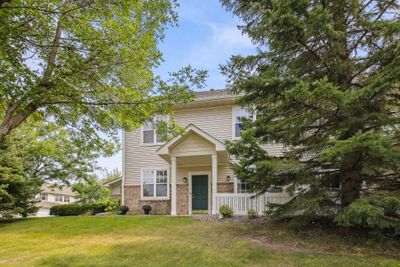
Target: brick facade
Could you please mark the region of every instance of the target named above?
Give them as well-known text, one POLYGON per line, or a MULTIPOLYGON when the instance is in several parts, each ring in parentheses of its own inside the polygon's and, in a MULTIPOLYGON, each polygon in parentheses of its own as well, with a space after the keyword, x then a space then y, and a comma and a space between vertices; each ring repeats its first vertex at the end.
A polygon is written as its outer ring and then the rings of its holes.
POLYGON ((234 193, 234 183, 232 182, 218 182, 217 185, 217 192, 220 193, 234 193))
POLYGON ((189 190, 188 184, 177 184, 177 214, 180 215, 185 215, 189 214, 189 190))
MULTIPOLYGON (((125 186, 124 189, 125 205, 129 206, 129 213, 134 214, 143 214, 142 207, 144 205, 151 205, 152 209, 151 214, 170 214, 171 208, 171 200, 140 200, 140 186, 125 186)), ((188 184, 177 184, 177 215, 187 215, 189 212, 189 191, 188 184)), ((234 182, 217 182, 217 193, 234 193, 234 182)))
MULTIPOLYGON (((152 208, 151 214, 170 214, 171 210, 171 200, 140 200, 140 186, 125 186, 124 189, 125 205, 129 206, 129 213, 134 214, 143 214, 142 207, 144 205, 150 205, 152 208)), ((177 184, 177 215, 188 215, 188 184, 177 184)))

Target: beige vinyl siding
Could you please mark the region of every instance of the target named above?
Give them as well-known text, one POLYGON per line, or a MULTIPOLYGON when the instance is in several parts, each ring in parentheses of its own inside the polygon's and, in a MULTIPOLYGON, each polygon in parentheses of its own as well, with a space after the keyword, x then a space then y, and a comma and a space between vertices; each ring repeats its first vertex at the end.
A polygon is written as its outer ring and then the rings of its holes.
MULTIPOLYGON (((211 166, 196 166, 198 167, 192 166, 194 167, 177 167, 177 183, 182 185, 183 181, 183 177, 189 177, 189 173, 192 172, 209 172, 211 175, 211 166)), ((217 178, 218 182, 226 182, 226 177, 229 175, 231 178, 230 182, 233 182, 233 173, 232 171, 227 164, 223 164, 225 165, 218 165, 218 174, 217 178)))
POLYGON ((141 176, 141 169, 145 168, 164 169, 169 169, 169 163, 164 160, 156 154, 156 151, 159 147, 159 145, 142 145, 140 141, 141 134, 140 133, 140 128, 132 132, 127 132, 125 135, 125 185, 139 185, 141 176))
POLYGON ((177 182, 178 184, 182 184, 183 182, 183 177, 186 177, 188 180, 189 178, 189 173, 192 172, 207 172, 211 173, 211 167, 209 166, 199 166, 195 167, 177 167, 177 182))
POLYGON ((204 155, 213 154, 215 151, 215 145, 213 145, 208 142, 201 137, 196 134, 192 134, 180 143, 175 147, 171 149, 171 153, 175 156, 200 155, 204 155))
POLYGON ((118 183, 118 185, 111 186, 111 195, 120 195, 121 193, 121 187, 118 183))
POLYGON ((230 140, 232 137, 232 105, 224 105, 220 106, 197 108, 177 110, 173 116, 177 124, 181 126, 185 127, 190 124, 193 124, 202 130, 213 136, 215 138, 221 141, 230 140))
MULTIPOLYGON (((233 103, 228 105, 223 105, 202 107, 198 108, 177 109, 172 116, 177 124, 183 127, 193 124, 215 138, 223 142, 227 140, 232 140, 233 103)), ((124 152, 125 160, 125 185, 140 185, 141 171, 144 168, 165 169, 169 169, 169 163, 157 155, 156 151, 161 145, 155 145, 141 144, 141 129, 125 133, 125 148, 124 152)), ((190 138, 190 137, 175 148, 175 153, 182 155, 188 152, 200 152, 206 154, 210 153, 210 144, 201 138, 190 138)), ((233 175, 228 165, 218 165, 218 181, 225 181, 227 175, 233 175)), ((282 145, 264 145, 270 155, 275 156, 282 156, 282 145)), ((197 171, 199 167, 191 167, 190 171, 197 171)), ((177 183, 182 183, 178 172, 177 183)), ((211 166, 202 168, 211 172, 211 166)), ((185 168, 187 177, 190 168, 185 168)))
POLYGON ((266 144, 262 146, 267 152, 269 156, 282 157, 284 149, 282 144, 266 144))
POLYGON ((217 179, 218 182, 226 182, 226 177, 229 176, 230 176, 230 182, 233 182, 233 171, 230 169, 228 164, 223 164, 225 165, 220 165, 218 166, 217 179))
MULTIPOLYGON (((173 116, 177 124, 185 128, 188 124, 193 124, 214 137, 222 141, 231 139, 232 133, 232 105, 222 105, 224 106, 207 107, 191 109, 192 108, 176 110, 173 116)), ((146 168, 154 168, 169 169, 169 163, 157 155, 156 151, 161 145, 145 145, 141 144, 141 129, 125 133, 125 185, 140 185, 141 169, 146 168)), ((192 171, 196 171, 197 168, 192 167, 192 171)), ((208 168, 211 170, 211 167, 205 167, 208 168)), ((178 178, 178 183, 181 183, 178 178)))

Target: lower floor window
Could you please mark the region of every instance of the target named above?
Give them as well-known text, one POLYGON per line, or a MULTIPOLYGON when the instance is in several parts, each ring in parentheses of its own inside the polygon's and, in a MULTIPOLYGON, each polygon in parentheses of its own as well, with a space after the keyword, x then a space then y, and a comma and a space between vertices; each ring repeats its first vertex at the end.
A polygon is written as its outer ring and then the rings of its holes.
POLYGON ((167 170, 152 170, 146 169, 148 170, 143 170, 142 177, 142 193, 143 197, 167 197, 168 195, 168 177, 167 170))
POLYGON ((243 181, 237 180, 237 193, 250 193, 249 186, 247 182, 248 181, 243 181))

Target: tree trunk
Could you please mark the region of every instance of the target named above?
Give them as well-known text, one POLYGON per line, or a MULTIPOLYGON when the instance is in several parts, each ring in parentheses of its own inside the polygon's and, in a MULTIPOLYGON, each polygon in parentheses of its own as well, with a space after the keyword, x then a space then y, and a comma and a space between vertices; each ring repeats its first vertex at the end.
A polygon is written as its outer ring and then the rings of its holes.
POLYGON ((19 112, 14 115, 12 115, 14 110, 13 111, 11 106, 6 113, 1 124, 0 125, 0 143, 1 145, 4 141, 5 137, 14 129, 20 125, 36 110, 36 106, 32 104, 29 104, 23 111, 19 112))
MULTIPOLYGON (((34 100, 30 100, 33 101, 25 107, 21 108, 21 106, 24 106, 24 100, 19 100, 14 103, 10 104, 4 115, 3 120, 0 125, 0 145, 4 142, 5 137, 14 129, 23 123, 41 104, 34 103, 34 100)), ((42 80, 39 88, 45 88, 48 90, 50 89, 49 82, 53 73, 55 67, 57 54, 59 49, 62 34, 61 17, 57 23, 55 34, 50 52, 48 58, 47 66, 44 72, 42 80)), ((35 93, 38 97, 40 94, 40 89, 35 93)))
POLYGON ((362 184, 361 169, 360 161, 361 157, 361 153, 357 152, 352 152, 345 156, 343 160, 340 173, 341 189, 341 206, 346 207, 352 203, 352 202, 360 197, 360 193, 362 184))

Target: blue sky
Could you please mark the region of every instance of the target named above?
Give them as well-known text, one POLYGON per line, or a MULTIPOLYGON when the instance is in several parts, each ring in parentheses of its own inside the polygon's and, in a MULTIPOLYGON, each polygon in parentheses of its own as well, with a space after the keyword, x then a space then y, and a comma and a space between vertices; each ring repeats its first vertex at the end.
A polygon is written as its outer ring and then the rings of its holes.
MULTIPOLYGON (((248 37, 241 34, 237 27, 240 22, 233 14, 225 10, 218 0, 184 0, 179 2, 180 6, 177 10, 179 18, 178 27, 169 27, 165 33, 165 39, 159 46, 163 54, 164 61, 161 64, 155 71, 156 74, 166 77, 169 72, 176 71, 189 64, 195 68, 207 70, 209 74, 206 90, 213 88, 220 89, 225 87, 225 77, 219 72, 219 65, 226 63, 230 56, 236 54, 247 55, 255 52, 255 48, 248 37)), ((109 158, 100 158, 98 162, 99 166, 110 170, 116 168, 122 169, 122 165, 121 153, 109 158)))

